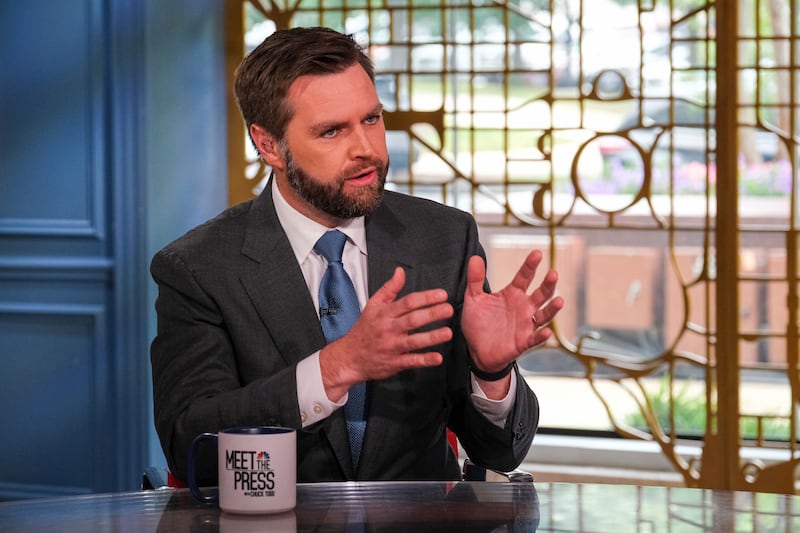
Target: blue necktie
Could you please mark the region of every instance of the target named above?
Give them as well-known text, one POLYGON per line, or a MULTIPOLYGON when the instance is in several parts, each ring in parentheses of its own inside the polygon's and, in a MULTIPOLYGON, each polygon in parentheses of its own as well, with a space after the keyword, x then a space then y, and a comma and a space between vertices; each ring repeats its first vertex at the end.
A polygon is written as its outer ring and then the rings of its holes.
MULTIPOLYGON (((320 322, 327 341, 332 342, 347 333, 360 315, 360 309, 353 283, 342 265, 342 255, 347 236, 340 231, 334 230, 325 233, 315 244, 314 249, 327 259, 328 266, 320 284, 319 299, 320 322)), ((344 406, 354 468, 357 469, 366 424, 365 411, 366 383, 362 382, 353 386, 349 391, 348 401, 344 406)))

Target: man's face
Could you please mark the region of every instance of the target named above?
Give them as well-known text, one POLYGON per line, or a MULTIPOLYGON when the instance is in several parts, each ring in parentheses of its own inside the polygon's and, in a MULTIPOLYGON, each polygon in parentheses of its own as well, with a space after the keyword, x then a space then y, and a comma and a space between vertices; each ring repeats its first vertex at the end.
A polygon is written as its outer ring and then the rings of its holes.
POLYGON ((332 226, 341 220, 369 214, 380 205, 389 162, 381 106, 372 81, 358 64, 341 73, 322 76, 305 76, 295 81, 289 92, 289 102, 295 114, 289 123, 284 140, 280 145, 282 164, 279 168, 273 165, 281 192, 296 210, 325 225, 332 226))
POLYGON ((307 173, 297 164, 288 148, 281 147, 282 155, 286 164, 285 174, 287 182, 298 197, 317 210, 339 219, 354 218, 372 213, 381 204, 387 170, 387 166, 382 162, 376 159, 368 163, 375 167, 378 179, 370 185, 361 187, 350 192, 345 188, 348 178, 353 175, 352 171, 331 181, 320 180, 307 173))

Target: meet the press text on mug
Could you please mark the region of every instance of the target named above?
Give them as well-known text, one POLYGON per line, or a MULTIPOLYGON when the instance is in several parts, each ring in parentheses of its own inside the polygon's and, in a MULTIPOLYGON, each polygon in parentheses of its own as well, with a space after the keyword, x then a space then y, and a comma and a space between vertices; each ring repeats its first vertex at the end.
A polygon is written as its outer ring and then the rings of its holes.
POLYGON ((270 456, 266 451, 257 452, 249 450, 226 450, 226 469, 234 472, 234 490, 240 490, 245 491, 245 495, 253 497, 259 497, 274 496, 275 473, 270 467, 270 456))

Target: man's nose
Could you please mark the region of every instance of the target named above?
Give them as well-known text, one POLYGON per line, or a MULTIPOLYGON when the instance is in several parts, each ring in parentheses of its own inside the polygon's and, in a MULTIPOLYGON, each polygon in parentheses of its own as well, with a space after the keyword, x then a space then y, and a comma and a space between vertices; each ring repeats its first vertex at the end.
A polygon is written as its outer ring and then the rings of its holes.
POLYGON ((375 143, 379 141, 379 136, 373 131, 369 131, 365 128, 361 127, 356 129, 351 140, 351 155, 353 158, 364 157, 374 157, 376 154, 376 147, 375 143))

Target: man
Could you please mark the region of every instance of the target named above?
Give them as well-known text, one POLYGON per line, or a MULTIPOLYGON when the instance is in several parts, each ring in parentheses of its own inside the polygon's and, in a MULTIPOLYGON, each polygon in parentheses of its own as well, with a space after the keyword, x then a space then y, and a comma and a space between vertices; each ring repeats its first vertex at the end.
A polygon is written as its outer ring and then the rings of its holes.
MULTIPOLYGON (((235 81, 236 96, 254 146, 274 173, 260 197, 229 209, 165 247, 152 259, 151 272, 158 285, 158 333, 152 345, 155 423, 170 468, 177 477, 185 478, 188 446, 196 435, 235 426, 280 425, 298 429, 298 481, 459 479, 458 463, 448 444, 446 428, 452 428, 472 460, 491 469, 509 470, 518 466, 530 447, 538 422, 538 401, 516 370, 515 358, 552 335, 546 325, 564 304, 554 296, 557 274, 551 270, 536 291, 526 293, 543 256, 532 251, 510 285, 498 293, 486 293, 484 257, 473 218, 460 210, 383 190, 388 163, 384 126, 371 61, 351 38, 326 28, 298 28, 275 32, 241 63, 235 81), (345 315, 346 297, 327 297, 329 271, 342 264, 348 280, 337 284, 353 290, 354 322, 334 335, 326 324, 345 315), (318 240, 329 233, 342 236, 343 258, 329 258, 318 240)), ((198 463, 198 477, 213 483, 216 473, 212 454, 198 463)))

